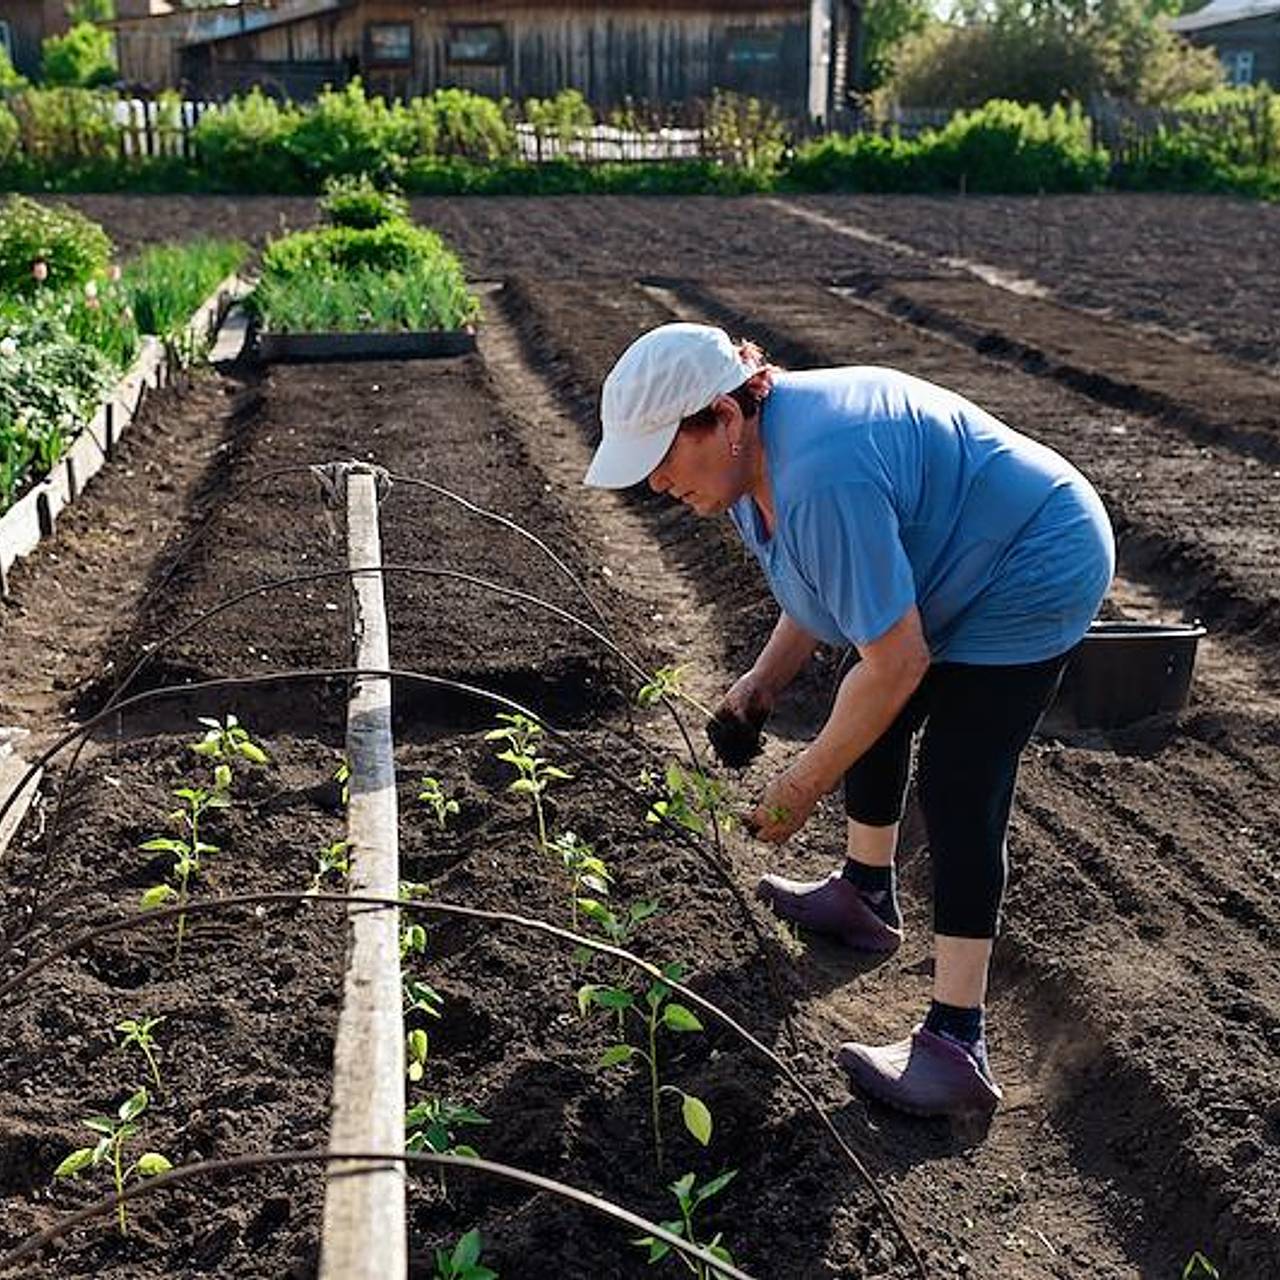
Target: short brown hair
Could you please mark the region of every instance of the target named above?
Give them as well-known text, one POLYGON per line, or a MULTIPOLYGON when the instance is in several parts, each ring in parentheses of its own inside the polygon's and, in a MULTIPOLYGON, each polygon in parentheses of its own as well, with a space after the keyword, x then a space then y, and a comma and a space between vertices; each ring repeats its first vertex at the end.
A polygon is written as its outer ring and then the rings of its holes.
MULTIPOLYGON (((736 401, 745 417, 749 419, 758 414, 771 388, 767 382, 762 385, 756 373, 770 369, 765 353, 759 345, 749 340, 738 340, 735 344, 740 359, 744 362, 755 366, 756 372, 740 385, 727 393, 736 401)), ((681 430, 687 429, 697 432, 706 432, 715 428, 717 421, 713 406, 708 406, 682 419, 679 425, 681 430)))

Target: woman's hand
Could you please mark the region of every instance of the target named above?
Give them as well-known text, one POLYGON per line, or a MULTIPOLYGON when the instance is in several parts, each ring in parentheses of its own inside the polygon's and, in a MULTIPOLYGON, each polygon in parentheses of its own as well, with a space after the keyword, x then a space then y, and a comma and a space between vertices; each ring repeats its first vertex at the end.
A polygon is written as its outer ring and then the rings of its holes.
POLYGON ((821 795, 821 790, 810 779, 809 775, 793 766, 774 778, 765 790, 752 813, 746 817, 745 824, 748 830, 759 839, 774 844, 781 844, 801 828, 811 815, 821 795))
POLYGON ((706 727, 707 736, 717 756, 723 764, 735 768, 743 767, 761 751, 761 729, 773 708, 773 692, 752 672, 748 672, 733 685, 723 698, 706 727))

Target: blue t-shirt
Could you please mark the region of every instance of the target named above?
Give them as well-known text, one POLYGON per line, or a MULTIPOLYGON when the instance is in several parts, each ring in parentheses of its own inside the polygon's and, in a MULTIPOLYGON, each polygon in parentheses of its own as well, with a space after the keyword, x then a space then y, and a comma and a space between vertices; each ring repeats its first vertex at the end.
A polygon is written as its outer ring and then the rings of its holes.
POLYGON ((933 660, 995 665, 1037 662, 1062 653, 1082 638, 1113 576, 1114 542, 1105 509, 1087 480, 1060 455, 1011 429, 964 398, 920 379, 885 368, 855 367, 782 373, 763 407, 760 429, 775 510, 774 536, 768 536, 753 498, 745 495, 729 511, 734 524, 759 561, 782 610, 824 643, 862 646, 879 638, 916 604, 933 660))

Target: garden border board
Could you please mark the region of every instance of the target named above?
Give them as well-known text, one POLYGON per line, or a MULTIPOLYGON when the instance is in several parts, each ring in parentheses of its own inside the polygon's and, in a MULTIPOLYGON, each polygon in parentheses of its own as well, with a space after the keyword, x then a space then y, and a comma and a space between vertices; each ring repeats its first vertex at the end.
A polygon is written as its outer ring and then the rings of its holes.
MULTIPOLYGON (((114 448, 140 409, 150 390, 165 386, 167 364, 165 343, 153 335, 142 335, 138 357, 76 436, 52 470, 0 517, 0 596, 9 596, 8 574, 14 563, 34 551, 42 540, 53 535, 59 513, 74 501, 114 453, 114 448)), ((246 292, 247 285, 235 274, 225 278, 193 313, 184 333, 212 339, 233 300, 246 292)))
POLYGON ((254 336, 254 348, 257 360, 262 364, 348 362, 367 360, 424 359, 455 357, 474 353, 478 347, 475 332, 463 330, 382 333, 334 332, 302 333, 274 333, 258 331, 254 336))

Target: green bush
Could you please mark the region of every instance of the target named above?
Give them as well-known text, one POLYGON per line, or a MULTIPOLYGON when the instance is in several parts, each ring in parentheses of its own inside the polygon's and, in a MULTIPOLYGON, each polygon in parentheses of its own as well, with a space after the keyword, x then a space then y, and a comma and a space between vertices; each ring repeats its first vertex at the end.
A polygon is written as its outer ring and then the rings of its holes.
POLYGON ((522 108, 524 120, 534 128, 540 136, 556 139, 561 145, 566 145, 591 130, 595 123, 594 111, 577 89, 564 89, 552 98, 541 99, 536 97, 526 99, 522 108))
POLYGON ((368 174, 327 179, 319 206, 322 216, 333 225, 365 229, 378 226, 386 222, 407 217, 409 207, 403 196, 393 189, 380 189, 368 174))
POLYGON ((90 88, 113 83, 117 77, 111 32, 87 22, 79 22, 63 35, 49 37, 42 42, 42 75, 47 84, 54 86, 90 88))
POLYGON ((481 163, 495 162, 513 158, 516 153, 516 135, 506 110, 506 104, 462 89, 446 88, 410 102, 404 110, 413 135, 412 154, 417 157, 458 158, 481 163))
POLYGON ((20 128, 12 111, 0 100, 0 170, 16 157, 16 151, 20 138, 20 128))
POLYGON ((16 71, 8 54, 4 49, 0 47, 0 97, 9 95, 27 87, 29 83, 26 79, 16 71))
POLYGON ((936 189, 939 184, 937 175, 929 171, 923 146, 919 142, 867 133, 848 136, 833 135, 810 142, 799 148, 783 179, 784 186, 803 191, 919 192, 936 189))
POLYGON ((20 150, 27 163, 46 175, 57 175, 75 166, 94 162, 119 163, 120 132, 114 116, 116 96, 109 92, 79 88, 31 88, 11 96, 6 103, 18 125, 20 150))
POLYGON ((369 229, 334 226, 299 232, 271 242, 264 251, 262 276, 249 304, 266 329, 277 332, 437 330, 460 328, 476 319, 478 303, 468 290, 459 260, 434 232, 397 219, 369 229))
POLYGON ((1047 111, 1035 104, 1025 105, 1005 100, 994 100, 973 111, 957 113, 940 132, 928 134, 921 140, 929 167, 938 174, 944 186, 955 187, 963 180, 969 191, 1013 193, 1088 191, 1103 185, 1110 162, 1106 152, 1092 146, 1089 123, 1077 103, 1068 108, 1056 106, 1047 111))
POLYGON ((361 267, 383 270, 401 269, 415 262, 432 261, 448 253, 436 232, 405 221, 393 221, 368 229, 345 227, 324 227, 301 231, 271 242, 263 253, 263 274, 283 278, 314 275, 328 275, 361 267))
POLYGON ((232 191, 266 191, 283 193, 300 190, 303 185, 285 143, 297 125, 300 115, 298 108, 278 104, 255 87, 248 95, 233 100, 201 116, 193 132, 193 144, 201 166, 207 172, 218 175, 218 184, 232 191))
POLYGON ((79 340, 67 326, 67 306, 50 292, 47 303, 32 305, 11 300, 0 306, 0 510, 10 506, 27 480, 47 473, 61 457, 74 434, 92 412, 119 372, 103 353, 79 340))
POLYGON ((0 292, 17 296, 31 296, 40 291, 51 291, 71 285, 82 286, 95 276, 106 272, 113 246, 102 228, 78 212, 64 206, 44 205, 15 194, 0 210, 0 292), (36 278, 38 272, 45 275, 43 280, 36 278), (37 263, 45 265, 41 273, 37 263))
POLYGON ((1050 109, 996 100, 970 112, 958 112, 941 131, 927 131, 914 141, 870 135, 822 139, 800 148, 785 178, 788 185, 805 190, 925 191, 958 189, 962 182, 968 191, 1010 193, 1085 191, 1103 184, 1109 167, 1107 153, 1091 145, 1089 123, 1078 107, 1050 109))
POLYGON ((325 177, 367 173, 394 176, 401 166, 403 153, 412 143, 412 128, 402 107, 389 105, 383 98, 367 96, 358 77, 340 89, 326 88, 311 107, 303 112, 283 141, 283 149, 294 159, 301 175, 311 189, 318 188, 325 177))

